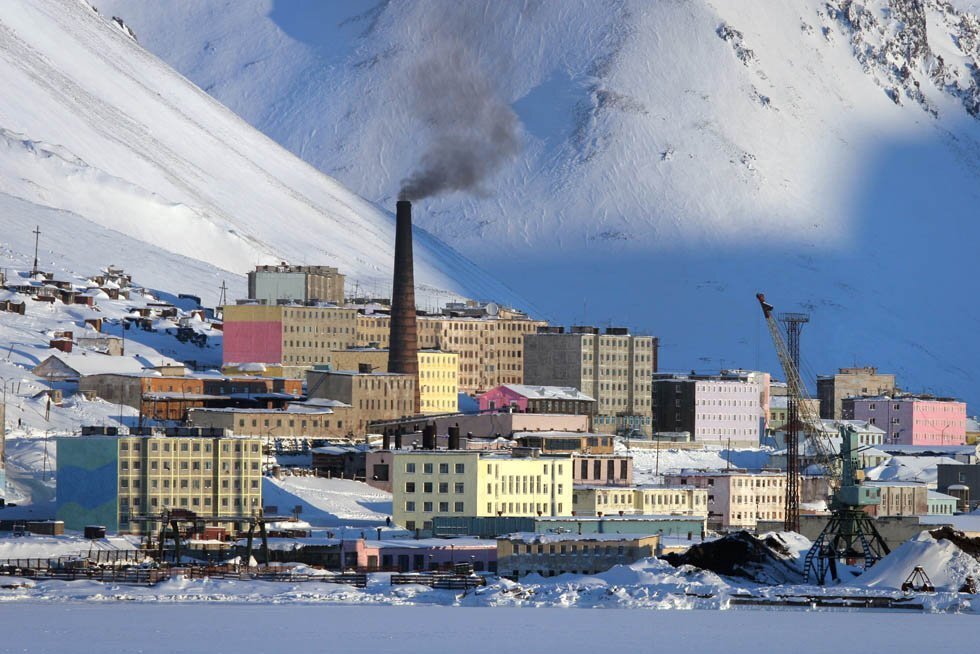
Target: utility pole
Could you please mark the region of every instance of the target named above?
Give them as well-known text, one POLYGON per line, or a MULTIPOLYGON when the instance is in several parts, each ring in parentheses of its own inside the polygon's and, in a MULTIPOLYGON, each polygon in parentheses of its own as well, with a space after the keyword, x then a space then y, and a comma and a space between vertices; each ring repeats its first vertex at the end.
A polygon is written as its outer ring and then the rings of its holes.
POLYGON ((219 286, 220 292, 218 306, 222 307, 226 304, 227 300, 227 294, 226 296, 227 288, 226 282, 224 279, 220 287, 219 286))
POLYGON ((38 224, 35 229, 32 233, 35 235, 35 251, 32 272, 32 276, 36 275, 39 272, 38 267, 38 249, 39 237, 41 233, 38 224))

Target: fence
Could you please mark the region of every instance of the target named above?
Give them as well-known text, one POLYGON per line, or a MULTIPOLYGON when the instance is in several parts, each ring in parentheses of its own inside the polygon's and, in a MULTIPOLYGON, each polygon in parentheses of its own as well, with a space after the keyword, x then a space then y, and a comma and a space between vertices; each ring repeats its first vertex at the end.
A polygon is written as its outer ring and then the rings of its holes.
POLYGON ((391 585, 400 585, 417 584, 429 586, 436 589, 465 590, 486 585, 486 579, 481 576, 468 576, 444 574, 434 574, 421 573, 417 574, 391 574, 391 585))

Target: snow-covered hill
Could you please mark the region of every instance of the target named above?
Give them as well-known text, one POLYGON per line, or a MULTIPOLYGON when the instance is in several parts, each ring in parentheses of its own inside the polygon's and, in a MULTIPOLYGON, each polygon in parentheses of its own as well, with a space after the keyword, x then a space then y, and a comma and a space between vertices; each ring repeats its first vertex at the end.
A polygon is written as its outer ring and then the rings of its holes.
POLYGON ((663 336, 666 367, 776 366, 753 295, 763 289, 779 309, 808 308, 814 317, 804 336, 805 357, 816 373, 857 362, 894 370, 907 387, 980 399, 975 368, 980 349, 973 335, 980 320, 973 257, 978 232, 980 32, 975 0, 808 0, 477 2, 320 3, 313 0, 169 1, 95 0, 104 13, 122 16, 143 44, 274 139, 370 199, 388 206, 431 142, 431 126, 421 120, 413 85, 417 67, 463 43, 477 68, 520 119, 522 150, 475 193, 452 193, 423 201, 419 219, 427 228, 510 283, 560 321, 624 323, 663 336))
MULTIPOLYGON (((43 255, 88 270, 116 262, 133 268, 146 284, 200 294, 208 304, 216 302, 220 281, 227 278, 234 292, 244 285, 239 276, 258 263, 289 262, 337 265, 362 287, 382 295, 389 284, 394 222, 389 212, 369 203, 284 150, 138 45, 125 25, 99 13, 83 0, 33 0, 0 6, 0 79, 5 93, 0 108, 0 204, 3 208, 6 244, 24 255, 33 251, 33 224, 41 224, 43 255)), ((441 242, 422 231, 417 240, 417 272, 423 297, 446 296, 448 291, 484 297, 508 296, 501 286, 441 242)))

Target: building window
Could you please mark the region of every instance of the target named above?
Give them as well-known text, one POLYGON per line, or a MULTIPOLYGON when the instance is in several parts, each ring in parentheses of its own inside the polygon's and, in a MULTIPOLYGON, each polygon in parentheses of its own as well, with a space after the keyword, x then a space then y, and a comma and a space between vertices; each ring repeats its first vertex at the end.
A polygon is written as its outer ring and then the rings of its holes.
POLYGON ((432 474, 433 472, 433 464, 431 463, 424 463, 423 466, 423 473, 426 474, 432 474))
POLYGON ((454 492, 458 494, 460 494, 464 493, 464 483, 460 482, 458 482, 454 484, 454 492))
POLYGON ((431 502, 424 502, 423 505, 423 511, 426 512, 432 512, 433 510, 433 503, 431 502))
POLYGON ((445 494, 449 492, 449 486, 448 482, 440 482, 439 485, 439 491, 437 491, 441 494, 445 494))
POLYGON ((433 491, 433 483, 431 482, 424 482, 423 485, 423 492, 426 493, 432 493, 433 491))
POLYGON ((406 508, 406 512, 415 512, 416 508, 416 503, 413 501, 408 501, 405 506, 406 508))
POLYGON ((455 466, 455 473, 458 474, 463 474, 465 469, 465 464, 461 463, 456 463, 455 466))
POLYGON ((405 492, 408 493, 415 493, 416 491, 416 487, 415 482, 406 482, 405 487, 405 492))
POLYGON ((406 473, 415 473, 416 471, 416 467, 415 463, 407 463, 406 466, 406 473))

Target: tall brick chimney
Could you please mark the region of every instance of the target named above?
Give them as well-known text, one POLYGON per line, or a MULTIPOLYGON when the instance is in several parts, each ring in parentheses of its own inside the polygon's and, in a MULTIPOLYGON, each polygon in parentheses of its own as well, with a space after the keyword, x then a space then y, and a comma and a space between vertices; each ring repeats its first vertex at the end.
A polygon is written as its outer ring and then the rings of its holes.
POLYGON ((390 340, 388 366, 388 372, 412 375, 415 379, 415 414, 420 410, 418 375, 418 342, 414 285, 414 275, 411 201, 399 200, 396 206, 396 232, 390 328, 390 340))

